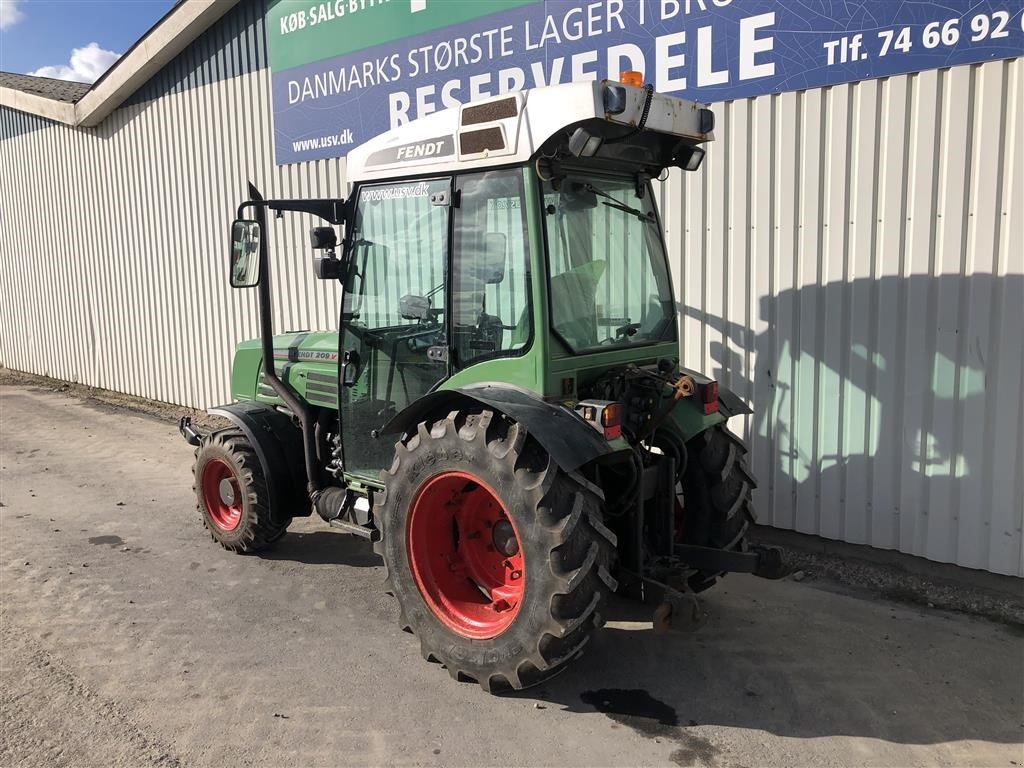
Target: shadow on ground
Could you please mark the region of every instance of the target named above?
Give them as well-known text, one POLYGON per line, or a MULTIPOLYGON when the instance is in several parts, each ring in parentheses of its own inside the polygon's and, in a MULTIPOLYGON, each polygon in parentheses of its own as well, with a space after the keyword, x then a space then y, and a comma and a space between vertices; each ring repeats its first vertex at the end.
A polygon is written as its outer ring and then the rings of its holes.
MULTIPOLYGON (((1024 657, 1016 628, 954 614, 831 591, 827 588, 786 580, 774 582, 734 574, 700 597, 708 620, 696 631, 660 633, 651 630, 652 607, 615 597, 607 609, 608 624, 593 635, 586 652, 561 675, 539 687, 508 695, 570 712, 605 713, 612 727, 627 728, 673 747, 672 759, 679 764, 715 763, 719 749, 692 729, 696 726, 719 725, 805 739, 838 735, 917 745, 973 740, 1012 744, 1024 741, 1024 657)), ((368 542, 327 530, 289 532, 272 550, 259 555, 268 560, 366 567, 381 565, 368 542)))
POLYGON ((354 567, 372 567, 381 565, 381 559, 373 551, 369 543, 356 537, 339 533, 332 530, 318 530, 309 532, 291 531, 271 548, 258 554, 261 559, 277 561, 290 561, 307 564, 326 565, 346 565, 354 567))
POLYGON ((1024 739, 1022 700, 1024 661, 1019 639, 1008 627, 958 616, 851 597, 788 581, 771 583, 736 575, 704 598, 709 622, 694 632, 659 634, 652 631, 647 607, 616 599, 610 607, 608 626, 595 634, 586 652, 567 672, 538 688, 510 695, 572 712, 602 712, 616 725, 676 746, 671 758, 679 764, 714 763, 719 749, 690 729, 700 725, 730 726, 803 739, 839 735, 921 745, 967 740, 1014 744, 1024 739))

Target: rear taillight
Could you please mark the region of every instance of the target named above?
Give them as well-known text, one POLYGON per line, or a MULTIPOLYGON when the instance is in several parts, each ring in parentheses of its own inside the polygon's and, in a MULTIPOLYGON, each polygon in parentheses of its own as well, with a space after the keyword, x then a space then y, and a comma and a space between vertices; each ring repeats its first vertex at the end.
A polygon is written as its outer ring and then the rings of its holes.
POLYGON ((711 381, 703 386, 701 395, 703 404, 704 414, 710 414, 718 411, 718 405, 719 387, 717 381, 711 381))
POLYGON ((622 435, 622 403, 600 400, 584 400, 576 404, 575 412, 590 424, 608 440, 619 439, 622 435))
POLYGON ((621 405, 618 403, 612 403, 604 408, 601 415, 601 424, 603 428, 604 437, 609 440, 616 439, 622 436, 621 415, 621 405))

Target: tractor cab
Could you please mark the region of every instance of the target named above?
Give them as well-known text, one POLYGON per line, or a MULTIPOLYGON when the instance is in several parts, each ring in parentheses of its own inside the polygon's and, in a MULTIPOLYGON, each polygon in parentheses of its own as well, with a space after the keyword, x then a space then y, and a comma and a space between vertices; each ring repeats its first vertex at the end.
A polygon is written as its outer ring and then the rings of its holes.
POLYGON ((513 384, 552 400, 577 400, 589 367, 603 372, 625 348, 651 362, 677 355, 676 320, 668 263, 650 183, 673 167, 696 169, 705 153, 698 145, 710 139, 714 118, 707 109, 639 87, 609 82, 585 82, 512 93, 436 113, 384 134, 351 152, 347 161, 351 187, 342 260, 347 263, 343 310, 344 350, 354 351, 359 363, 353 386, 342 395, 342 428, 350 472, 372 479, 391 462, 392 446, 371 436, 429 393, 489 382, 513 384))

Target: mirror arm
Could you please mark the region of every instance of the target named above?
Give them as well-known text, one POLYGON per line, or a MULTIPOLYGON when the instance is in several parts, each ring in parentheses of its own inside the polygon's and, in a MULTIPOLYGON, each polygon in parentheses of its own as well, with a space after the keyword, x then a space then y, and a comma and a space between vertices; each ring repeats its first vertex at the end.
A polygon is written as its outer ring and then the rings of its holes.
POLYGON ((342 199, 309 199, 303 200, 283 199, 281 200, 265 200, 263 204, 270 209, 279 213, 286 211, 295 212, 309 213, 327 221, 333 225, 341 225, 345 220, 345 207, 346 201, 342 199))
POLYGON ((290 212, 309 213, 327 221, 333 225, 340 225, 345 222, 347 211, 347 201, 343 199, 275 199, 265 200, 261 196, 258 200, 254 199, 240 204, 237 210, 237 218, 244 218, 243 213, 246 208, 251 207, 262 209, 270 209, 280 214, 286 211, 290 212))

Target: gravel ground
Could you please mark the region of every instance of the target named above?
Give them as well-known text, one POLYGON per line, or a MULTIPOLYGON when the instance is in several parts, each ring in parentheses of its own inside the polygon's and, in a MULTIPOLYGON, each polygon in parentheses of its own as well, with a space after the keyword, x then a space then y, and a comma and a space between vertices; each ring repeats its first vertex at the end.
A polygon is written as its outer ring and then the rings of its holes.
MULTIPOLYGON (((1024 632, 1024 580, 973 571, 898 554, 892 556, 893 563, 878 563, 858 557, 859 552, 842 555, 811 549, 823 541, 814 537, 762 528, 757 526, 750 540, 765 544, 782 546, 787 564, 792 570, 792 579, 799 581, 821 581, 823 586, 868 595, 873 595, 912 605, 954 611, 1003 623, 1024 632), (942 571, 932 575, 927 571, 942 571)), ((864 550, 868 548, 846 545, 846 550, 864 550)))
POLYGON ((496 765, 1012 765, 1024 762, 1024 641, 1020 626, 889 599, 863 589, 840 588, 827 577, 771 582, 733 575, 703 599, 709 621, 695 632, 655 634, 645 608, 617 600, 582 660, 541 689, 493 698, 420 659, 416 639, 398 630, 395 605, 380 592, 380 568, 368 545, 307 520, 298 520, 273 552, 261 557, 231 555, 214 546, 196 521, 190 486, 191 451, 175 432, 179 408, 164 406, 147 416, 73 388, 64 394, 4 377, 0 402, 0 765, 496 765))

